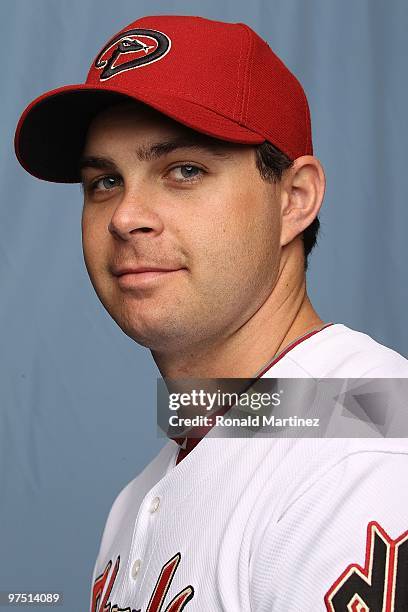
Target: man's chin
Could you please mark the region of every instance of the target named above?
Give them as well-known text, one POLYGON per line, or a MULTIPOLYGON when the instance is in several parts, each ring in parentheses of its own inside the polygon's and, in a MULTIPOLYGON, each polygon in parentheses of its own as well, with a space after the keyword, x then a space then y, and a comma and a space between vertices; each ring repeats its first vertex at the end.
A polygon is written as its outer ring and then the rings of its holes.
POLYGON ((146 327, 142 329, 138 326, 134 326, 127 324, 122 324, 117 321, 123 332, 131 339, 138 344, 155 352, 165 352, 178 351, 181 347, 189 344, 189 341, 183 333, 178 330, 172 325, 167 322, 160 325, 146 327))

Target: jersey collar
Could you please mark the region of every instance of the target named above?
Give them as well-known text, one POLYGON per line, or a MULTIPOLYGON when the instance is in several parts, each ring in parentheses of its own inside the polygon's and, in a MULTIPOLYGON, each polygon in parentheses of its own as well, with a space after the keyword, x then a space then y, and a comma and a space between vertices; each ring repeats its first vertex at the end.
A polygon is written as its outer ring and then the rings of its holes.
MULTIPOLYGON (((260 378, 287 354, 291 350, 304 341, 326 328, 334 324, 333 322, 325 324, 317 329, 314 329, 297 338, 291 343, 273 357, 271 361, 261 368, 261 370, 253 377, 257 379, 260 378)), ((176 463, 177 464, 200 442, 211 429, 212 427, 203 428, 194 428, 195 436, 196 437, 170 438, 180 446, 176 463)), ((226 413, 229 407, 224 410, 226 413)), ((218 413, 221 414, 222 410, 218 413)))

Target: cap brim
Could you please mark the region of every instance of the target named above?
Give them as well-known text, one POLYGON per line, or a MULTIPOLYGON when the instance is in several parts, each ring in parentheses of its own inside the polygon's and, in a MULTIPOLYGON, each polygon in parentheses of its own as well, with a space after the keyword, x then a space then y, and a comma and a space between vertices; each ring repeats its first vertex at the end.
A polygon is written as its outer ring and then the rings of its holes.
POLYGON ((80 182, 78 163, 84 146, 88 126, 95 115, 108 106, 123 98, 136 100, 146 104, 185 126, 218 139, 245 144, 258 144, 265 141, 264 137, 213 111, 190 101, 166 94, 158 94, 157 90, 153 92, 131 92, 118 88, 104 89, 85 84, 62 87, 44 94, 32 102, 24 111, 17 126, 15 137, 15 149, 18 160, 29 173, 38 178, 52 182, 73 183, 80 182))

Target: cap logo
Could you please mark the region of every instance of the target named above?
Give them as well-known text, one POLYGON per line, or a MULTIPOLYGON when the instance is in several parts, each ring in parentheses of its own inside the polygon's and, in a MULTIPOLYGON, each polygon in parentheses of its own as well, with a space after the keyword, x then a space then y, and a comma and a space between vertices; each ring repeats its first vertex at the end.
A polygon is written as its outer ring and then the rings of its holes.
POLYGON ((168 36, 161 32, 155 30, 145 29, 133 29, 122 33, 110 40, 100 53, 95 61, 95 68, 102 70, 100 77, 101 81, 106 80, 120 73, 147 65, 162 59, 169 52, 171 45, 171 41, 168 36))

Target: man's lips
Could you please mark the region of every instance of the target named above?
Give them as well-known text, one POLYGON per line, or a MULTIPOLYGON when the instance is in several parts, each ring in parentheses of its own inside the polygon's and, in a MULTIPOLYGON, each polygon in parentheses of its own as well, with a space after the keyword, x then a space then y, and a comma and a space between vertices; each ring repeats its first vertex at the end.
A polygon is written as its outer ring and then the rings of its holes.
POLYGON ((112 271, 115 276, 122 276, 128 274, 141 274, 145 273, 156 272, 163 273, 176 271, 183 268, 167 268, 145 266, 133 267, 117 268, 112 271))
POLYGON ((179 272, 186 270, 186 268, 168 268, 149 266, 139 266, 137 267, 121 267, 113 269, 113 273, 117 280, 118 284, 123 288, 128 288, 139 287, 153 283, 165 278, 167 278, 179 272))

